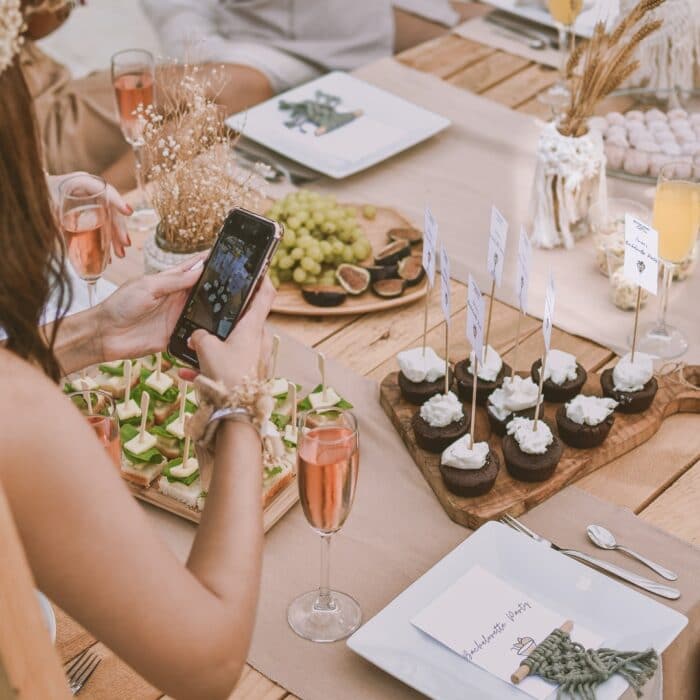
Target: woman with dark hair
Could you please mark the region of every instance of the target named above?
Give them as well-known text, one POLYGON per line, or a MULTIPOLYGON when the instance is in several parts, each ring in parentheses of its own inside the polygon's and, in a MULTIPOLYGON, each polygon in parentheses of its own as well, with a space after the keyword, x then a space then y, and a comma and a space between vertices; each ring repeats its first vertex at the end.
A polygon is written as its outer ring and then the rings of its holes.
MULTIPOLYGON (((201 257, 175 270, 128 283, 97 307, 42 328, 37 325, 54 283, 62 290, 66 267, 41 161, 31 100, 17 60, 11 0, 0 25, 0 324, 8 335, 0 353, 0 484, 6 495, 38 587, 156 687, 176 698, 228 698, 245 662, 253 626, 259 583, 262 537, 260 437, 251 421, 221 421, 218 427, 212 480, 206 506, 186 566, 179 562, 156 535, 85 420, 55 384, 60 375, 95 362, 146 354, 163 348, 201 265, 201 257)), ((232 389, 258 373, 259 360, 267 351, 264 325, 274 293, 268 281, 260 289, 248 311, 225 343, 201 330, 192 335, 191 342, 199 357, 203 374, 232 389)), ((66 308, 65 295, 57 307, 66 308)))

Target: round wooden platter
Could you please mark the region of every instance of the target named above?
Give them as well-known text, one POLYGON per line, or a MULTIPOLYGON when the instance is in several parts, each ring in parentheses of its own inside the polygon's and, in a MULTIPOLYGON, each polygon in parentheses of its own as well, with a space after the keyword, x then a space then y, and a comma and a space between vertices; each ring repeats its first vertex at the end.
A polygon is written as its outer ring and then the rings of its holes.
MULTIPOLYGON (((361 295, 357 296, 348 295, 343 303, 334 307, 322 307, 311 305, 303 299, 300 287, 292 283, 282 283, 279 288, 271 311, 281 314, 311 316, 336 316, 369 313, 407 305, 425 296, 427 289, 427 282, 425 277, 418 285, 406 288, 402 296, 391 299, 381 299, 369 289, 361 295)), ((411 223, 393 209, 382 207, 376 207, 376 217, 370 221, 361 215, 361 205, 344 204, 341 206, 352 207, 357 211, 357 218, 372 246, 373 254, 377 252, 388 243, 387 233, 391 228, 412 227, 411 223)), ((420 254, 421 245, 413 245, 412 255, 420 254)), ((372 263, 372 258, 368 258, 363 264, 372 263)))

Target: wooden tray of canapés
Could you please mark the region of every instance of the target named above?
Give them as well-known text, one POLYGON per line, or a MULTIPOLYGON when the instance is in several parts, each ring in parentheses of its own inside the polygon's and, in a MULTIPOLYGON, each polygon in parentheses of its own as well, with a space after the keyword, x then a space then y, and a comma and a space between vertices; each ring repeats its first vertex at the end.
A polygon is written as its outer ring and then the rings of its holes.
MULTIPOLYGON (((206 501, 206 493, 202 487, 198 468, 179 477, 172 470, 173 466, 183 468, 184 433, 177 424, 184 397, 184 413, 190 414, 197 410, 198 402, 194 387, 178 379, 179 362, 166 352, 141 358, 104 363, 64 380, 65 393, 87 389, 101 389, 112 397, 118 410, 120 437, 121 474, 135 498, 198 524, 206 501), (155 444, 147 451, 134 456, 125 446, 138 434, 141 417, 140 408, 143 392, 149 393, 146 428, 147 432, 155 437, 155 444), (130 373, 129 395, 131 410, 124 413, 127 377, 130 373)), ((276 404, 266 431, 277 431, 284 441, 284 454, 264 464, 262 501, 265 532, 269 529, 299 500, 296 480, 296 461, 295 432, 291 427, 292 399, 302 387, 295 384, 292 392, 288 380, 278 377, 270 381, 276 404)), ((305 408, 318 392, 318 386, 297 403, 301 409, 305 408)), ((350 405, 328 388, 327 400, 339 400, 345 408, 350 405)), ((191 449, 187 467, 195 455, 191 449)))
MULTIPOLYGON (((424 450, 418 445, 414 428, 414 419, 421 406, 405 400, 399 385, 399 372, 391 372, 380 384, 380 403, 449 517, 460 524, 473 528, 508 513, 517 516, 527 511, 571 483, 625 454, 649 439, 659 428, 664 419, 679 412, 700 413, 700 366, 687 366, 670 373, 657 375, 644 388, 645 392, 655 382, 658 386, 649 407, 637 413, 621 412, 622 404, 615 410, 607 435, 599 446, 578 449, 563 442, 556 417, 557 411, 565 411, 565 403, 544 400, 544 419, 564 448, 551 476, 542 481, 529 482, 513 478, 504 465, 503 440, 496 432, 484 406, 477 406, 475 440, 487 442, 491 454, 495 455, 499 468, 495 481, 485 494, 471 497, 458 496, 447 488, 441 468, 442 454, 424 450)), ((590 373, 576 391, 587 396, 610 395, 611 369, 600 374, 590 373), (609 390, 603 393, 601 378, 609 390)), ((469 421, 471 393, 463 388, 460 397, 467 425, 469 421)), ((452 377, 451 391, 458 392, 458 381, 452 377)), ((527 373, 517 373, 524 378, 527 373)))
POLYGON ((311 316, 332 316, 373 312, 409 304, 425 296, 427 287, 421 264, 422 234, 394 209, 379 206, 338 203, 334 198, 301 189, 272 204, 265 213, 285 226, 285 234, 271 264, 270 276, 278 291, 272 311, 283 314, 311 316))

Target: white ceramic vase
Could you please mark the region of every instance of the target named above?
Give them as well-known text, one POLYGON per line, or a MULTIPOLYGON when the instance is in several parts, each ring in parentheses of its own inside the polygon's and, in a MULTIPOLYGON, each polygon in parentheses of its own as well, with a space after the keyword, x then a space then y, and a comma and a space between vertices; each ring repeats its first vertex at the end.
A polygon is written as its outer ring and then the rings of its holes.
POLYGON ((592 131, 580 137, 563 136, 557 129, 555 123, 548 123, 543 130, 538 143, 536 168, 531 199, 531 208, 529 220, 533 245, 544 248, 573 247, 575 240, 589 233, 588 214, 594 203, 607 200, 607 192, 605 168, 606 160, 600 135, 592 131))
POLYGON ((144 244, 143 252, 144 262, 144 266, 146 274, 154 274, 171 268, 185 261, 193 256, 198 251, 178 252, 174 252, 166 250, 159 245, 157 241, 157 234, 153 233, 148 236, 144 244))

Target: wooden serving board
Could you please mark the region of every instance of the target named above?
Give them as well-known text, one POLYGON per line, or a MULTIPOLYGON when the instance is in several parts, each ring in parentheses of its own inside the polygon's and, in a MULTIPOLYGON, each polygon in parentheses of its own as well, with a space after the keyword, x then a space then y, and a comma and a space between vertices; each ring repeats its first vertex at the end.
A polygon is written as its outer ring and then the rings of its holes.
MULTIPOLYGON (((280 285, 272 308, 273 312, 290 315, 319 316, 337 316, 373 312, 407 305, 425 296, 427 289, 427 282, 425 278, 415 287, 407 287, 401 296, 393 299, 383 299, 375 295, 370 289, 358 296, 349 295, 343 303, 334 307, 321 307, 312 305, 304 300, 299 286, 288 282, 280 285)), ((343 204, 342 206, 355 208, 358 220, 372 246, 373 254, 377 252, 388 243, 387 233, 391 228, 412 227, 411 223, 393 209, 382 207, 376 207, 376 217, 372 220, 365 219, 359 210, 360 206, 352 204, 343 204)), ((413 254, 418 254, 422 249, 420 245, 413 245, 413 254)), ((364 263, 371 263, 371 258, 364 263)))
MULTIPOLYGON (((201 512, 193 510, 182 503, 161 493, 156 486, 145 488, 133 483, 126 482, 134 496, 140 500, 185 519, 198 524, 201 518, 201 512)), ((264 509, 263 516, 264 532, 268 532, 299 499, 296 475, 293 480, 283 489, 278 493, 268 506, 264 509)))
MULTIPOLYGON (((501 461, 501 468, 492 490, 481 497, 465 498, 454 495, 445 487, 439 469, 440 455, 431 454, 417 447, 411 426, 411 420, 418 407, 411 405, 402 398, 398 385, 398 371, 387 376, 380 385, 380 402, 443 507, 451 519, 470 528, 476 528, 487 521, 499 518, 506 513, 517 516, 537 505, 572 482, 625 454, 649 439, 659 428, 665 418, 680 412, 700 413, 700 390, 693 389, 682 382, 678 372, 657 377, 659 388, 651 407, 642 414, 628 415, 615 412, 615 422, 605 442, 599 447, 583 450, 565 446, 564 453, 552 477, 543 483, 526 483, 515 480, 507 473, 501 450, 501 439, 491 432, 485 407, 477 407, 475 438, 480 441, 488 440, 492 450, 496 451, 501 461)), ((601 395, 599 374, 590 373, 582 393, 601 395)), ((685 367, 684 378, 700 389, 700 366, 685 367)), ((551 425, 556 427, 554 415, 560 405, 546 402, 545 415, 551 425)), ((470 406, 465 403, 465 414, 469 415, 470 406)))

